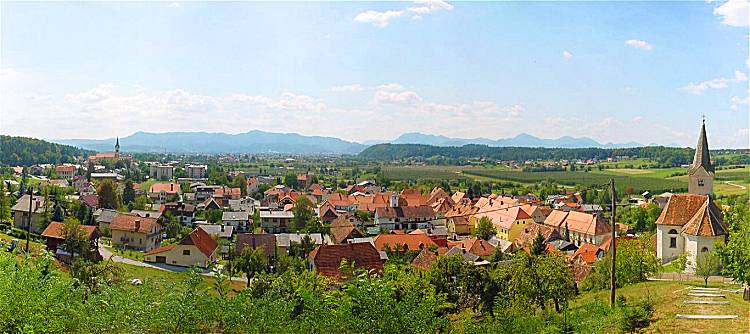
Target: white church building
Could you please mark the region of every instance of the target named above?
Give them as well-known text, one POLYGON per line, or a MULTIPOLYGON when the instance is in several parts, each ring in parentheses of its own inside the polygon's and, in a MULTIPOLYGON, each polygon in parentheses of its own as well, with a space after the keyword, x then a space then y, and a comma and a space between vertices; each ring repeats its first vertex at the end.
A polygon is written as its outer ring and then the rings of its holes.
POLYGON ((670 262, 686 252, 688 264, 686 272, 694 272, 697 259, 702 254, 712 251, 716 242, 725 241, 728 235, 728 229, 723 220, 723 215, 721 211, 712 201, 712 189, 715 170, 711 163, 706 134, 704 121, 702 125, 693 161, 688 170, 689 181, 688 194, 675 194, 671 196, 656 222, 657 228, 657 256, 664 263, 670 262))

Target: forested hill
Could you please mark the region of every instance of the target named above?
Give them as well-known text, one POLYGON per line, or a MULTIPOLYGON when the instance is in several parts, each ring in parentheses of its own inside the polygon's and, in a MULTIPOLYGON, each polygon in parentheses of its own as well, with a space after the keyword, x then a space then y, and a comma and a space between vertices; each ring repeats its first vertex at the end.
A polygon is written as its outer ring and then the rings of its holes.
POLYGON ((450 159, 463 160, 481 158, 508 161, 513 160, 520 161, 542 159, 560 160, 565 159, 605 159, 609 157, 624 156, 635 156, 654 159, 661 164, 670 165, 678 165, 687 164, 692 161, 694 150, 690 148, 682 148, 655 146, 632 148, 540 148, 514 147, 492 147, 484 145, 466 145, 458 147, 447 147, 413 144, 378 144, 370 147, 361 152, 358 156, 365 159, 382 160, 386 161, 416 158, 429 158, 438 156, 450 159))
POLYGON ((75 157, 86 157, 95 152, 71 146, 52 143, 42 140, 24 137, 16 137, 0 135, 0 165, 13 166, 19 165, 24 166, 41 163, 50 163, 54 164, 75 162, 75 157))

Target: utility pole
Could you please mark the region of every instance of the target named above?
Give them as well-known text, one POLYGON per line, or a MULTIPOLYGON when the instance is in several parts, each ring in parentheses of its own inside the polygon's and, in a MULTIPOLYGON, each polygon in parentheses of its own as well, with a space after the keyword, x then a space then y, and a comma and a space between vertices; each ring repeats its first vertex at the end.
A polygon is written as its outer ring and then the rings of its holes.
POLYGON ((29 209, 28 213, 27 232, 26 239, 25 252, 28 254, 29 251, 31 226, 32 220, 32 206, 34 201, 33 194, 33 187, 29 186, 28 190, 29 198, 29 209))
POLYGON ((610 306, 614 309, 615 303, 616 279, 615 273, 616 267, 616 224, 615 220, 616 214, 616 191, 615 187, 614 178, 610 178, 611 194, 611 236, 610 251, 611 263, 610 274, 611 272, 610 283, 611 286, 610 291, 610 306))

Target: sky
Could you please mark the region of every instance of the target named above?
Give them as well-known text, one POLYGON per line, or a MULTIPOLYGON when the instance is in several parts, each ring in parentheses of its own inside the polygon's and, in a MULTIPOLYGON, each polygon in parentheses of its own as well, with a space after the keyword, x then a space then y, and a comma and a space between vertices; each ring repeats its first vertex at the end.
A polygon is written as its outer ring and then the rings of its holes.
POLYGON ((750 148, 748 100, 749 41, 747 0, 724 1, 664 2, 312 2, 301 3, 189 2, 0 3, 0 133, 50 139, 123 137, 138 131, 155 132, 192 131, 239 133, 254 129, 336 137, 352 141, 393 139, 408 131, 465 138, 506 138, 525 133, 544 138, 587 136, 601 142, 694 146, 704 114, 711 148, 750 148))

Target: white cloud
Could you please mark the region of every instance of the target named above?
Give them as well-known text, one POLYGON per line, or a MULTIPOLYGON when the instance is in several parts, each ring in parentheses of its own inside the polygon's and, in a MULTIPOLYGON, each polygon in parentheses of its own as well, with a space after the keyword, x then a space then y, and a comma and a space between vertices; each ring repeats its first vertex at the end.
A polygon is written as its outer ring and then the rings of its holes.
POLYGON ((399 17, 403 14, 403 11, 390 11, 380 12, 372 10, 369 10, 364 12, 360 13, 355 17, 355 21, 365 23, 370 23, 376 26, 381 27, 386 27, 389 23, 390 20, 399 17))
POLYGON ((389 91, 396 90, 403 90, 404 88, 401 84, 395 83, 390 83, 386 84, 383 84, 376 87, 376 89, 381 90, 391 90, 389 91))
POLYGON ((182 5, 178 2, 173 2, 169 4, 168 7, 173 8, 180 8, 181 6, 182 5))
POLYGON ((627 85, 623 87, 623 92, 628 95, 634 95, 638 93, 638 89, 635 87, 628 85, 627 85))
POLYGON ((726 25, 738 27, 749 27, 749 15, 750 9, 748 5, 748 0, 729 0, 713 10, 714 15, 722 17, 722 23, 726 25))
POLYGON ((750 103, 750 95, 743 98, 738 96, 734 96, 730 99, 731 105, 731 110, 736 111, 745 110, 743 111, 748 111, 748 107, 744 107, 740 109, 742 105, 749 105, 750 103))
POLYGON ((418 102, 422 101, 422 99, 416 92, 407 90, 378 89, 375 92, 375 100, 377 103, 392 104, 414 104, 418 102))
POLYGON ((69 102, 76 103, 95 103, 100 102, 109 98, 112 94, 113 88, 114 90, 114 85, 110 83, 100 85, 88 91, 72 94, 67 94, 64 99, 69 102))
POLYGON ((406 14, 411 14, 411 19, 417 21, 422 20, 425 15, 442 10, 451 11, 454 7, 454 6, 445 1, 437 0, 421 0, 417 1, 414 1, 413 5, 404 9, 382 11, 368 10, 357 15, 354 20, 358 22, 369 23, 382 28, 388 26, 391 20, 398 18, 406 14))
POLYGON ((705 91, 709 89, 720 89, 727 88, 730 83, 734 83, 747 81, 747 75, 743 72, 736 70, 733 78, 728 78, 722 77, 709 80, 697 83, 690 82, 689 84, 681 88, 681 89, 693 94, 701 94, 705 91))
POLYGON ((630 40, 625 41, 625 44, 634 48, 636 48, 648 51, 652 50, 654 47, 653 45, 643 40, 634 39, 630 39, 630 40))
POLYGON ((408 11, 419 14, 426 14, 431 13, 436 11, 445 10, 449 11, 453 9, 454 6, 445 1, 437 0, 429 1, 422 0, 418 1, 414 1, 415 6, 407 8, 408 11))
POLYGON ((364 90, 363 86, 359 84, 350 84, 348 85, 341 85, 332 87, 331 90, 334 92, 359 92, 364 90))
POLYGON ((566 50, 562 52, 563 59, 567 61, 568 60, 572 59, 573 55, 573 54, 566 50))

